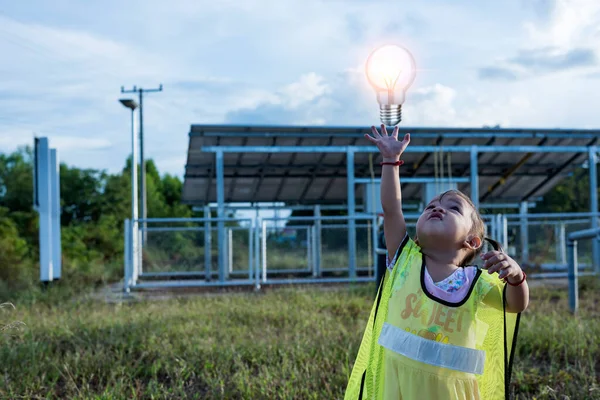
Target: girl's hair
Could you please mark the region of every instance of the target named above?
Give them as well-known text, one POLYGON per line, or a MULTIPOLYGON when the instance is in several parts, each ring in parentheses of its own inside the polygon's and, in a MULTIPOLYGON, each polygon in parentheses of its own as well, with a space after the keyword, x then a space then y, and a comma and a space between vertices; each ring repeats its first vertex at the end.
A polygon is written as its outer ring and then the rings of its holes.
POLYGON ((439 199, 441 200, 446 194, 453 194, 463 199, 470 205, 474 212, 471 214, 472 220, 472 228, 469 234, 474 234, 480 238, 482 245, 477 249, 471 252, 464 258, 460 264, 460 266, 466 266, 473 262, 477 256, 481 253, 483 246, 483 240, 488 241, 496 251, 504 252, 501 245, 496 241, 488 237, 485 237, 485 224, 479 212, 470 198, 463 193, 457 190, 448 190, 440 195, 439 199))

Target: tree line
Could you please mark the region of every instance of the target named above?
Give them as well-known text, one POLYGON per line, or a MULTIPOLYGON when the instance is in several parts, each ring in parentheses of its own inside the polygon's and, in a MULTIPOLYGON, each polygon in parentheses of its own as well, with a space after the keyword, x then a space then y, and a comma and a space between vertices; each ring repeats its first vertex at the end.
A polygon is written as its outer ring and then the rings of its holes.
MULTIPOLYGON (((124 220, 131 217, 131 158, 120 172, 111 174, 103 170, 77 168, 60 163, 61 223, 63 270, 63 278, 85 283, 97 283, 121 279, 122 273, 124 220)), ((0 154, 0 293, 25 289, 39 280, 39 247, 38 214, 33 208, 33 152, 31 147, 22 147, 9 154, 0 154)), ((149 216, 161 218, 166 217, 193 217, 192 207, 181 204, 183 182, 178 177, 168 174, 161 175, 153 161, 148 159, 146 173, 147 201, 149 216)))

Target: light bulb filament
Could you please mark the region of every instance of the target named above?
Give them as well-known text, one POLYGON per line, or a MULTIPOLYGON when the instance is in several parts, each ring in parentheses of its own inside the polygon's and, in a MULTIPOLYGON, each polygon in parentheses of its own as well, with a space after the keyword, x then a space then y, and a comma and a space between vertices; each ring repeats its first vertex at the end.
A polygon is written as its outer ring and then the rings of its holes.
POLYGON ((392 79, 390 76, 386 76, 384 79, 384 81, 388 90, 393 90, 402 72, 401 69, 396 75, 396 77, 392 79))
POLYGON ((400 70, 397 74, 395 78, 393 78, 393 79, 389 76, 384 77, 384 81, 387 88, 388 97, 388 101, 389 103, 393 103, 394 95, 394 89, 399 78, 401 74, 402 70, 400 70))

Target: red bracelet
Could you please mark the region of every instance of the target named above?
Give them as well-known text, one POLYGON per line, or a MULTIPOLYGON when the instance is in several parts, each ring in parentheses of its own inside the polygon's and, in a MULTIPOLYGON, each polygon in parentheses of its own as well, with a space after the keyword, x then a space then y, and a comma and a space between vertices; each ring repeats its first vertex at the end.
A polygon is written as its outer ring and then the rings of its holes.
POLYGON ((504 278, 504 282, 512 286, 519 286, 525 281, 527 276, 525 272, 523 271, 522 270, 523 276, 523 277, 521 281, 515 284, 509 282, 508 279, 509 278, 504 278))
POLYGON ((399 160, 395 162, 381 162, 380 165, 381 166, 385 165, 400 166, 404 164, 404 161, 400 160, 399 160))

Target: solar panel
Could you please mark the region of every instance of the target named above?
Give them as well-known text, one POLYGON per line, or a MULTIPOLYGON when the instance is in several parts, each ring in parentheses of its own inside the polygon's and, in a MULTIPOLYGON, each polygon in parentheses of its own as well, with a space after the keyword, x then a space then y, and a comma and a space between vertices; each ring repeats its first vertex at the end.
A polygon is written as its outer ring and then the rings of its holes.
MULTIPOLYGON (((293 204, 344 204, 347 197, 346 154, 317 152, 299 153, 256 153, 250 152, 234 153, 224 152, 224 174, 225 202, 272 202, 281 201, 293 204)), ((207 146, 265 146, 271 148, 285 146, 371 146, 363 135, 371 130, 367 127, 325 127, 210 125, 191 125, 183 194, 183 201, 189 204, 201 205, 217 201, 215 153, 203 151, 207 146)), ((491 152, 478 154, 479 194, 487 202, 513 202, 533 199, 543 195, 588 158, 587 153, 534 153, 491 152)), ((598 144, 599 130, 510 129, 486 128, 402 128, 400 134, 411 131, 411 146, 437 146, 444 159, 444 176, 448 176, 448 151, 444 151, 444 146, 519 146, 588 146, 598 144)), ((404 153, 405 164, 401 169, 401 177, 433 177, 436 173, 434 153, 404 153)), ((452 151, 450 159, 452 177, 468 177, 470 173, 470 153, 452 151)), ((356 152, 354 166, 356 178, 370 178, 369 153, 356 152)), ((419 201, 422 196, 422 184, 404 183, 403 198, 408 201, 419 201)), ((375 177, 380 177, 379 155, 375 153, 372 159, 375 177)), ((470 183, 459 183, 459 189, 470 195, 470 183)), ((356 184, 356 202, 362 201, 363 191, 356 184)))

